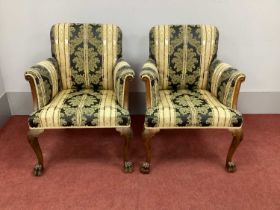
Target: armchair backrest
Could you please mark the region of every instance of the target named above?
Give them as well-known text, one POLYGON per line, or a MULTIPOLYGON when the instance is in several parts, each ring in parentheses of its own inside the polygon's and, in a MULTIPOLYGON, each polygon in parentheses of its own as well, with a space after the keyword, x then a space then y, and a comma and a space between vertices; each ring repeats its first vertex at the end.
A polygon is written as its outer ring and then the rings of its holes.
POLYGON ((105 89, 109 90, 113 89, 113 69, 117 61, 122 55, 122 34, 120 29, 118 26, 110 24, 87 24, 65 23, 60 23, 52 26, 51 31, 52 55, 57 60, 61 74, 62 86, 63 89, 83 89, 88 88, 96 90, 105 89))
POLYGON ((207 89, 208 70, 210 63, 216 58, 218 45, 218 39, 219 35, 216 27, 207 25, 159 25, 153 27, 150 32, 150 50, 149 57, 155 61, 159 72, 159 85, 160 89, 207 89))

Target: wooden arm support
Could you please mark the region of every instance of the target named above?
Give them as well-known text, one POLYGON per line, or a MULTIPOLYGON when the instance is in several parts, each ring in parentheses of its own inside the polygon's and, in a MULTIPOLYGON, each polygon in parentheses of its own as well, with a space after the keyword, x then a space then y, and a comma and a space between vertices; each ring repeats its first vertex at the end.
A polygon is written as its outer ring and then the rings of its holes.
POLYGON ((151 98, 152 98, 151 94, 151 90, 150 79, 148 77, 144 76, 143 78, 142 76, 142 80, 143 80, 145 84, 146 94, 146 108, 150 108, 151 106, 151 98))
POLYGON ((238 97, 239 97, 240 89, 242 82, 246 81, 245 80, 245 77, 240 77, 242 78, 238 79, 237 83, 234 90, 233 101, 232 107, 233 109, 237 109, 238 97))
POLYGON ((125 80, 124 95, 124 108, 127 109, 128 109, 129 97, 129 84, 132 80, 133 78, 134 77, 130 75, 128 76, 127 76, 125 80))
POLYGON ((33 110, 36 111, 39 109, 38 102, 37 92, 36 89, 35 82, 31 76, 27 75, 25 75, 25 79, 29 82, 31 90, 33 102, 33 110))

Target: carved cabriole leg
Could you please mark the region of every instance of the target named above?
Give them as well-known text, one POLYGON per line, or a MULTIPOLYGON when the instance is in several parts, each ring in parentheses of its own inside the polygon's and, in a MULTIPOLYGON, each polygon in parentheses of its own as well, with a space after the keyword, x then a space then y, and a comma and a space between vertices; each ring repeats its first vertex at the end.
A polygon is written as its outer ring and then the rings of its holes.
POLYGON ((236 170, 236 166, 234 162, 232 160, 233 154, 234 154, 236 150, 243 138, 243 132, 242 128, 238 129, 233 129, 229 131, 232 133, 233 139, 227 155, 226 164, 226 170, 229 172, 235 172, 236 170))
POLYGON ((142 163, 141 167, 140 168, 140 172, 144 174, 148 174, 150 173, 151 157, 151 139, 154 135, 160 131, 160 129, 148 129, 146 127, 142 135, 143 140, 145 149, 146 157, 146 161, 142 163))
POLYGON ((131 128, 130 127, 128 128, 116 128, 116 129, 120 134, 120 135, 124 137, 123 155, 124 163, 123 168, 125 173, 129 173, 133 172, 134 168, 133 162, 129 160, 130 147, 130 143, 133 136, 133 133, 131 128))
POLYGON ((38 161, 33 170, 33 174, 36 176, 41 176, 43 172, 44 169, 43 158, 42 152, 38 141, 38 136, 45 131, 42 129, 30 129, 28 132, 28 141, 35 153, 38 161))

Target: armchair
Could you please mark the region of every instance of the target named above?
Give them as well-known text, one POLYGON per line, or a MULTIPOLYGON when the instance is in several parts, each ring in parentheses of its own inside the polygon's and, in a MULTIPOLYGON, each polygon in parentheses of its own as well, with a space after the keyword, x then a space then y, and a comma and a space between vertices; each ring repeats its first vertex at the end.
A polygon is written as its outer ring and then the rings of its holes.
POLYGON ((232 161, 232 157, 243 137, 242 127, 243 121, 241 113, 236 110, 238 97, 241 84, 245 79, 245 75, 228 64, 216 59, 218 46, 218 38, 219 36, 217 28, 209 25, 159 25, 152 28, 150 32, 150 38, 149 59, 143 66, 140 76, 145 83, 146 91, 146 111, 143 138, 146 155, 146 160, 142 164, 140 170, 143 173, 149 173, 151 160, 151 138, 162 129, 173 129, 192 128, 211 129, 216 128, 223 129, 227 129, 233 134, 233 140, 228 152, 226 160, 226 170, 233 173, 236 169, 236 164, 232 161))
POLYGON ((38 142, 38 137, 45 129, 84 128, 115 128, 125 138, 124 151, 124 172, 133 172, 133 164, 129 159, 129 147, 132 136, 128 106, 129 82, 134 76, 134 72, 128 63, 122 59, 122 35, 119 27, 111 24, 87 24, 61 23, 54 25, 51 29, 51 41, 52 57, 33 66, 26 71, 25 78, 29 81, 33 98, 33 104, 34 112, 30 114, 28 121, 29 127, 28 138, 29 142, 37 157, 38 161, 34 168, 33 172, 35 176, 40 176, 44 168, 43 158, 40 146, 38 142))

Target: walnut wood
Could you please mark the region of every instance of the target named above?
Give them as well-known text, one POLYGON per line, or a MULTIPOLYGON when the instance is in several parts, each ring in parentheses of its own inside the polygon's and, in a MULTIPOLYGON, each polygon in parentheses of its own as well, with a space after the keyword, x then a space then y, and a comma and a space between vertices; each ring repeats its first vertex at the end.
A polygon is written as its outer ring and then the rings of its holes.
POLYGON ((160 131, 160 129, 149 129, 145 128, 144 132, 142 134, 143 140, 146 156, 146 160, 142 165, 140 168, 140 172, 144 174, 148 174, 150 171, 151 155, 152 151, 151 146, 151 139, 154 135, 160 131))
POLYGON ((151 130, 145 129, 142 135, 143 136, 145 151, 146 155, 146 159, 145 161, 149 163, 151 162, 151 143, 152 133, 149 131, 151 130))
POLYGON ((151 90, 150 79, 146 77, 144 77, 141 79, 145 82, 146 94, 146 107, 149 108, 151 107, 151 90))
POLYGON ((38 136, 45 131, 42 129, 30 129, 28 132, 28 141, 36 155, 38 161, 34 168, 34 174, 35 176, 39 176, 41 175, 44 168, 43 157, 42 153, 38 140, 38 136))
POLYGON ((243 139, 243 129, 242 128, 238 129, 233 129, 229 131, 232 133, 233 139, 229 149, 228 152, 226 160, 226 170, 229 172, 235 172, 236 170, 236 166, 234 162, 233 163, 232 158, 236 150, 240 143, 243 139))
POLYGON ((240 89, 242 82, 246 81, 245 80, 245 77, 241 77, 237 82, 236 86, 234 90, 233 99, 232 107, 230 108, 237 109, 237 104, 240 91, 240 89))
POLYGON ((130 143, 133 136, 133 133, 131 128, 129 127, 127 128, 116 128, 116 132, 117 130, 123 138, 124 137, 123 155, 124 165, 124 171, 129 173, 133 171, 133 164, 130 160, 129 158, 130 156, 130 143), (127 163, 132 163, 128 165, 130 166, 127 166, 127 163))
POLYGON ((27 75, 26 74, 25 79, 29 82, 30 86, 32 95, 33 103, 33 110, 36 111, 39 109, 37 94, 35 84, 35 82, 31 76, 27 75))
POLYGON ((124 95, 124 108, 127 109, 128 109, 129 99, 129 85, 130 81, 134 78, 131 76, 127 76, 126 80, 125 80, 124 95))

